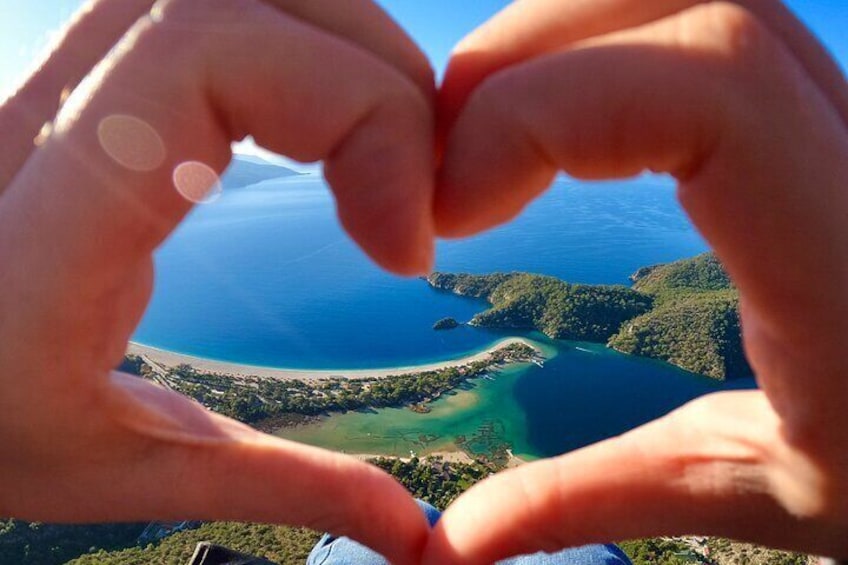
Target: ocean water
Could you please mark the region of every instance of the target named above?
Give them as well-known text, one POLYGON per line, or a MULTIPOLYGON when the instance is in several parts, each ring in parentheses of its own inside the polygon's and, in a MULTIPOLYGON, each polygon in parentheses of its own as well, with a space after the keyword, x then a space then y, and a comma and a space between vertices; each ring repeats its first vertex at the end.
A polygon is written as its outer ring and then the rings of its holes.
MULTIPOLYGON (((152 302, 134 338, 141 343, 207 358, 269 366, 304 368, 356 368, 389 367, 458 356, 492 342, 492 334, 482 331, 433 332, 432 323, 446 315, 468 321, 483 305, 432 290, 423 280, 404 280, 381 272, 347 239, 334 217, 332 198, 320 178, 297 178, 226 191, 216 203, 199 207, 158 253, 156 285, 152 302)), ((639 267, 698 254, 707 248, 678 208, 671 184, 650 180, 592 185, 561 181, 512 224, 470 240, 439 244, 437 270, 480 273, 520 270, 557 276, 573 282, 629 284, 627 278, 639 267)))
MULTIPOLYGON (((433 290, 423 280, 395 278, 378 270, 345 236, 334 216, 332 196, 319 176, 289 178, 226 191, 216 203, 199 207, 156 255, 157 277, 152 302, 134 338, 140 343, 197 356, 256 365, 299 368, 372 368, 409 365, 457 357, 484 348, 504 335, 522 335, 467 327, 448 332, 434 332, 431 324, 446 315, 467 321, 486 304, 433 290)), ((437 403, 432 413, 422 416, 403 409, 333 416, 320 425, 286 434, 299 440, 341 450, 399 454, 450 447, 461 436, 482 451, 490 440, 507 442, 518 453, 533 457, 560 453, 621 432, 664 413, 689 399, 724 387, 657 362, 621 356, 602 347, 555 342, 534 334, 554 357, 543 370, 534 366, 510 368, 495 381, 482 381, 437 403)), ((457 272, 527 271, 557 276, 572 282, 624 284, 638 267, 696 255, 708 249, 678 206, 670 181, 648 177, 636 181, 590 184, 561 179, 514 223, 470 240, 439 243, 436 269, 457 272)), ((729 386, 753 386, 748 381, 729 386)))

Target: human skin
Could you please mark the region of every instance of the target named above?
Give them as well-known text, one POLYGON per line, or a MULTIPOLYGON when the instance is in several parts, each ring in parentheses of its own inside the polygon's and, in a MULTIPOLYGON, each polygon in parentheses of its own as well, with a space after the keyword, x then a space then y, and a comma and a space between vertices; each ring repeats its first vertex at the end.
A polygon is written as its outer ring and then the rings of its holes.
POLYGON ((50 57, 0 111, 3 151, 0 169, 0 473, 0 516, 51 522, 90 522, 171 519, 235 520, 295 524, 350 535, 400 563, 415 563, 428 535, 425 520, 408 493, 387 474, 354 459, 270 437, 208 411, 176 394, 114 371, 149 300, 153 278, 152 252, 193 206, 176 188, 197 199, 230 161, 230 143, 249 134, 270 149, 304 161, 324 160, 343 222, 354 239, 383 266, 401 274, 426 273, 432 261, 433 81, 428 62, 400 29, 369 0, 350 0, 343 11, 331 1, 177 0, 156 4, 143 0, 99 0, 88 5, 50 57), (45 121, 53 126, 32 143, 45 121))
POLYGON ((424 563, 485 564, 506 556, 612 540, 687 533, 719 535, 827 556, 848 557, 848 387, 845 337, 848 333, 848 126, 848 87, 838 68, 807 30, 778 1, 703 2, 688 0, 518 0, 464 40, 455 51, 440 96, 444 157, 435 203, 437 233, 447 237, 467 236, 508 221, 548 186, 559 169, 582 179, 624 178, 646 170, 669 173, 679 181, 679 201, 720 258, 740 291, 744 343, 761 391, 714 394, 698 400, 649 425, 586 449, 502 473, 472 488, 445 512, 427 546, 424 563))
POLYGON ((848 434, 842 336, 846 333, 848 108, 845 80, 815 41, 773 1, 698 6, 684 0, 521 0, 459 46, 440 97, 443 166, 433 201, 432 78, 426 61, 400 30, 366 0, 341 16, 336 3, 241 0, 170 0, 149 18, 150 0, 99 0, 30 82, 0 110, 4 147, 0 162, 0 452, 0 514, 41 521, 91 521, 199 518, 301 524, 350 535, 401 563, 416 562, 428 538, 423 518, 407 494, 389 476, 347 458, 265 436, 161 389, 113 372, 148 301, 153 274, 150 254, 192 206, 173 185, 197 181, 226 166, 231 141, 249 134, 272 150, 306 161, 325 158, 342 220, 353 237, 383 266, 405 275, 426 270, 431 262, 433 235, 464 236, 507 221, 546 187, 558 168, 584 178, 619 178, 647 169, 671 172, 681 181, 680 199, 741 289, 746 346, 763 391, 708 396, 653 424, 586 450, 505 473, 473 489, 445 514, 423 555, 427 563, 489 563, 506 555, 637 536, 682 533, 719 534, 829 555, 848 556, 848 434), (60 110, 61 92, 89 76, 60 110), (31 143, 43 123, 56 118, 52 132, 31 143), (90 72, 119 38, 119 49, 90 72), (297 54, 264 59, 256 53, 297 54))

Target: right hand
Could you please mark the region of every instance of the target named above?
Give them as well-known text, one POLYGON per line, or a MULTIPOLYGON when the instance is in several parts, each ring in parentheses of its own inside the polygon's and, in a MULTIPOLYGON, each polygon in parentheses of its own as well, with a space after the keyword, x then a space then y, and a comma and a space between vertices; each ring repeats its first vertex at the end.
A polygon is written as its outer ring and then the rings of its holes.
POLYGON ((848 364, 845 359, 848 312, 848 88, 839 68, 804 26, 777 0, 521 0, 512 4, 464 40, 454 52, 440 97, 451 123, 435 205, 437 227, 443 236, 466 236, 508 221, 547 187, 560 169, 585 179, 624 178, 648 169, 676 176, 681 204, 720 258, 740 291, 744 343, 761 390, 708 395, 632 432, 560 457, 519 467, 475 485, 445 512, 430 539, 424 563, 487 564, 508 556, 604 541, 681 534, 717 535, 818 554, 848 556, 848 364))
POLYGON ((387 474, 350 458, 267 436, 211 412, 179 395, 136 378, 114 372, 150 297, 153 277, 152 253, 193 206, 174 186, 201 192, 229 163, 231 142, 249 134, 268 149, 303 161, 324 160, 343 224, 360 245, 385 268, 407 274, 426 272, 432 262, 432 74, 426 60, 406 36, 369 0, 334 1, 172 0, 153 5, 149 0, 101 0, 91 3, 47 61, 0 110, 3 149, 0 159, 0 480, 0 515, 30 520, 62 522, 131 521, 154 519, 240 520, 305 525, 352 536, 397 562, 414 562, 427 538, 426 522, 409 494, 387 474), (52 132, 36 146, 32 141, 45 122, 53 123, 52 132), (77 88, 62 108, 59 100, 66 87, 77 88))

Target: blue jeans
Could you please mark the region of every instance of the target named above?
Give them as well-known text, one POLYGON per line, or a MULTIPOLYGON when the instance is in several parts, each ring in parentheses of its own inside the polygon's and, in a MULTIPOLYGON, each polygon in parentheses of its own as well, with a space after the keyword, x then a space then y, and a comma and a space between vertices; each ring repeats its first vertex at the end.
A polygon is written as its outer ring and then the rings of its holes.
MULTIPOLYGON (((540 553, 500 561, 498 565, 631 565, 630 561, 620 549, 613 545, 594 545, 564 550, 554 554, 540 553)), ((335 538, 327 534, 314 547, 307 560, 307 565, 388 565, 387 561, 380 555, 348 538, 335 538)), ((431 526, 435 525, 441 514, 436 508, 422 501, 418 501, 431 526)))

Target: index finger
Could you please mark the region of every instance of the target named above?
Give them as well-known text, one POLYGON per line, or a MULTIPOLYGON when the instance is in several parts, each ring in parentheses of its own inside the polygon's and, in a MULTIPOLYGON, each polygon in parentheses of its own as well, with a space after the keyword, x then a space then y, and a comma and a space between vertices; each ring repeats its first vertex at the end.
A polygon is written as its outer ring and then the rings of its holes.
MULTIPOLYGON (((469 96, 479 84, 492 74, 515 63, 563 49, 569 45, 589 38, 643 25, 686 10, 709 0, 520 0, 511 4, 463 40, 455 49, 440 94, 441 128, 446 131, 455 120, 469 96)), ((840 114, 844 123, 848 126, 848 92, 843 74, 826 50, 800 21, 780 1, 760 0, 731 0, 756 16, 775 36, 783 41, 840 114)))
POLYGON ((65 233, 57 239, 78 244, 56 259, 58 265, 76 261, 99 271, 104 258, 119 248, 128 260, 153 250, 195 202, 175 185, 212 179, 229 163, 231 141, 252 134, 261 145, 301 161, 327 160, 325 171, 337 197, 341 219, 356 240, 385 267, 406 274, 425 272, 433 254, 429 198, 432 193, 432 116, 427 99, 405 77, 386 64, 345 42, 257 1, 239 2, 226 0, 204 5, 203 11, 190 2, 170 2, 161 19, 143 19, 71 99, 59 117, 53 133, 10 190, 3 209, 26 209, 61 216, 45 223, 45 233, 65 233), (74 193, 55 191, 72 180, 77 189, 74 193))
MULTIPOLYGON (((53 120, 62 102, 63 93, 75 87, 124 35, 130 27, 151 10, 156 0, 90 0, 79 11, 67 26, 51 52, 9 101, 0 108, 0 131, 4 132, 4 151, 0 152, 0 194, 33 151, 33 140, 44 124, 53 120)), ((407 76, 429 98, 434 95, 433 72, 426 57, 412 40, 392 18, 371 0, 314 0, 307 2, 292 0, 264 0, 270 4, 315 27, 330 32, 379 57, 407 76)))

